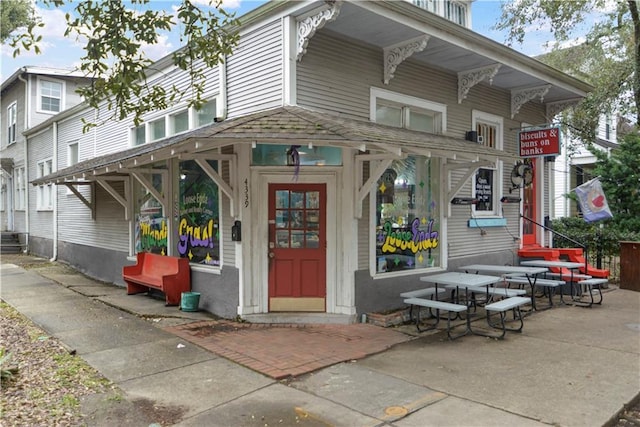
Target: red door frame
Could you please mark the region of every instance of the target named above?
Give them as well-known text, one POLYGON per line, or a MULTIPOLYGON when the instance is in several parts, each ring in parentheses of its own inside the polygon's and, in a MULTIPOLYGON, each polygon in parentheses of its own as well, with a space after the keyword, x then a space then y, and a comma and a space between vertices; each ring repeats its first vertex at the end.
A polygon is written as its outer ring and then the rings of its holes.
POLYGON ((268 281, 269 295, 269 311, 285 311, 290 309, 294 311, 325 311, 326 305, 326 184, 312 184, 270 183, 268 187, 269 267, 268 281), (277 192, 282 196, 288 195, 288 202, 277 203, 277 192))
MULTIPOLYGON (((537 217, 537 174, 539 165, 538 163, 539 159, 532 159, 531 164, 533 171, 533 180, 531 184, 523 189, 523 216, 539 223, 540 222, 537 217)), ((523 246, 532 246, 537 244, 536 232, 537 226, 533 223, 522 217, 522 240, 523 246)))

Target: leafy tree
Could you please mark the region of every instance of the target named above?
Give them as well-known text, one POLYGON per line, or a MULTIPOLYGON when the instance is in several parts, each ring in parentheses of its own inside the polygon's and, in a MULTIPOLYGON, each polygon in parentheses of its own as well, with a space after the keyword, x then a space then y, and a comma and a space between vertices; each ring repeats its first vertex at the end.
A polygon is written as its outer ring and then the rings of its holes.
MULTIPOLYGON (((150 0, 130 0, 131 6, 142 5, 141 10, 134 10, 120 0, 42 0, 47 7, 62 7, 68 4, 74 6, 73 12, 66 14, 67 27, 64 36, 86 41, 79 69, 94 79, 92 84, 79 90, 89 105, 97 109, 105 101, 111 114, 102 120, 132 118, 136 125, 142 122, 142 117, 146 112, 166 108, 184 97, 190 105, 199 108, 203 103, 202 95, 205 85, 205 70, 224 61, 225 56, 230 54, 238 39, 235 29, 237 22, 233 14, 225 11, 221 6, 222 0, 213 0, 210 5, 214 10, 201 7, 191 0, 181 0, 174 17, 169 11, 146 8, 150 0), (183 47, 174 53, 171 58, 174 65, 189 73, 191 84, 187 93, 183 93, 174 86, 169 89, 147 83, 147 77, 154 63, 144 52, 144 46, 157 44, 162 31, 179 32, 183 47)), ((10 42, 16 56, 23 50, 37 49, 37 42, 41 40, 35 34, 34 27, 29 27, 26 31, 16 34, 10 42)), ((85 129, 96 124, 85 122, 85 129)))
POLYGON ((611 221, 616 224, 619 229, 625 231, 640 231, 640 133, 630 133, 624 137, 618 148, 614 150, 607 156, 606 152, 595 150, 595 154, 598 158, 594 172, 599 176, 611 210, 614 216, 611 221))
POLYGON ((36 26, 37 22, 32 4, 30 0, 3 0, 0 4, 0 42, 4 43, 16 29, 25 28, 36 26))
POLYGON ((586 81, 594 86, 594 91, 569 114, 574 133, 587 144, 595 140, 595 132, 600 114, 618 112, 623 115, 632 117, 636 125, 640 125, 638 110, 640 106, 640 18, 638 14, 638 0, 632 0, 611 2, 607 0, 581 0, 569 1, 547 0, 521 0, 502 3, 502 16, 495 28, 508 31, 508 43, 522 42, 531 27, 545 28, 549 27, 556 40, 553 51, 540 60, 586 81), (561 49, 573 39, 574 30, 587 31, 584 43, 569 49, 561 49))

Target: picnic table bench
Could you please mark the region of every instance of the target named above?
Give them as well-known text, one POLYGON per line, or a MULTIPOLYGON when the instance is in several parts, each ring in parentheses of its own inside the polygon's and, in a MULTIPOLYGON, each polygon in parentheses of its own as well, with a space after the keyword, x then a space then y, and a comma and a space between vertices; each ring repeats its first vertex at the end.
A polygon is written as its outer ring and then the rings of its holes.
POLYGON ((467 310, 467 306, 465 305, 423 298, 415 298, 405 298, 404 303, 411 305, 410 314, 413 318, 413 306, 425 307, 429 308, 431 314, 436 320, 426 328, 420 328, 420 311, 418 308, 415 322, 417 330, 420 332, 431 330, 436 328, 440 320, 439 310, 447 311, 447 334, 450 340, 452 340, 466 334, 466 332, 455 336, 451 334, 451 313, 459 313, 467 310), (435 315, 433 315, 432 310, 435 310, 435 315))
POLYGON ((487 323, 492 327, 497 328, 502 330, 502 334, 496 338, 503 338, 507 330, 517 332, 521 332, 524 326, 523 317, 519 307, 531 303, 531 301, 528 297, 518 296, 510 297, 488 304, 484 307, 487 314, 487 323), (514 320, 518 320, 520 325, 516 328, 508 327, 506 325, 506 314, 509 309, 513 311, 514 320), (498 324, 492 323, 490 317, 493 312, 498 313, 500 318, 500 323, 498 324))
POLYGON ((581 298, 573 301, 579 305, 587 307, 591 307, 594 303, 595 304, 601 305, 603 300, 603 295, 601 289, 603 285, 608 283, 608 279, 600 278, 591 278, 589 279, 581 280, 577 282, 581 292, 584 290, 588 293, 590 300, 588 301, 580 301, 581 298), (594 289, 600 297, 597 301, 594 298, 594 289))
POLYGON ((166 305, 179 305, 182 292, 189 292, 191 288, 189 259, 184 258, 170 257, 157 254, 142 252, 137 253, 137 264, 123 267, 123 278, 127 285, 127 294, 130 295, 140 293, 148 292, 151 288, 159 290, 165 294, 166 305))
POLYGON ((541 287, 546 289, 548 294, 549 304, 546 308, 550 308, 553 307, 553 297, 555 293, 555 289, 559 287, 560 289, 560 299, 563 304, 564 300, 562 286, 566 284, 566 282, 562 280, 547 279, 539 278, 532 278, 517 276, 507 276, 504 281, 510 284, 527 285, 531 286, 531 301, 534 309, 538 309, 535 304, 535 287, 541 287))

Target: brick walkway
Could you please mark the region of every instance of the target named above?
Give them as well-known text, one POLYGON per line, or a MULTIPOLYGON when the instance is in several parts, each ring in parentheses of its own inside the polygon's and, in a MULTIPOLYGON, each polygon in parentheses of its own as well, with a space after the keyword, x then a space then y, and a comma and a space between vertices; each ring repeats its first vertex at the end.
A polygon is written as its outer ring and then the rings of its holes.
POLYGON ((367 324, 335 325, 264 324, 246 323, 237 323, 225 320, 198 322, 164 328, 165 330, 212 352, 254 370, 276 379, 299 376, 344 361, 359 359, 383 351, 396 344, 410 340, 411 337, 400 332, 367 324))

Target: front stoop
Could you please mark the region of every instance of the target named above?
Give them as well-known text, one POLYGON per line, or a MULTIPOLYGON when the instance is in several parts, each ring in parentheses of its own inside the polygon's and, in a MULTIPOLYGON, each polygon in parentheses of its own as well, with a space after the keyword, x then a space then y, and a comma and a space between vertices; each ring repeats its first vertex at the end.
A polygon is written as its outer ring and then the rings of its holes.
POLYGON ((390 327, 402 325, 410 320, 409 310, 406 308, 390 312, 380 313, 367 313, 367 322, 374 325, 384 327, 390 327))

